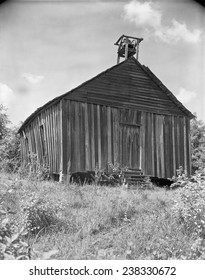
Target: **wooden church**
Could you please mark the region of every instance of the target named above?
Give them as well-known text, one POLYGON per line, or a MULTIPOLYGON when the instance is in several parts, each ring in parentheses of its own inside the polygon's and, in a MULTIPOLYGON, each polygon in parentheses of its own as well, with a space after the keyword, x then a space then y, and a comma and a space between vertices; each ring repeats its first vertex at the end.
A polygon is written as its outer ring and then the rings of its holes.
POLYGON ((161 178, 169 178, 176 174, 176 169, 181 165, 190 175, 190 119, 194 117, 192 113, 183 106, 177 99, 147 67, 141 64, 138 60, 139 44, 143 39, 122 35, 115 44, 118 46, 118 55, 117 64, 70 91, 50 101, 38 109, 26 119, 19 130, 21 142, 22 164, 28 163, 31 152, 36 154, 39 162, 48 164, 52 174, 67 174, 68 170, 72 173, 80 171, 90 171, 95 170, 96 166, 107 169, 109 163, 117 163, 132 169, 140 169, 144 174, 161 178), (120 58, 124 59, 121 63, 120 58))

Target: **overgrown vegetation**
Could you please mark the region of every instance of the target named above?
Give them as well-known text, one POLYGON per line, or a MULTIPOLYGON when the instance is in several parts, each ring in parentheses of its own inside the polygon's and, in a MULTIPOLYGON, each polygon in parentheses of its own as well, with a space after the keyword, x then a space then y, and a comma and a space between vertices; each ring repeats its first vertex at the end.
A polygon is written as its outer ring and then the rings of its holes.
POLYGON ((193 175, 196 170, 197 170, 205 167, 205 125, 203 122, 203 121, 197 119, 197 117, 191 120, 191 126, 190 130, 191 134, 191 141, 192 165, 192 169, 193 175))
POLYGON ((25 165, 20 167, 18 171, 18 175, 19 174, 21 178, 27 178, 30 180, 35 181, 39 181, 46 180, 50 179, 50 171, 49 166, 45 163, 41 163, 38 159, 37 154, 33 153, 30 153, 29 156, 29 162, 25 165))
POLYGON ((200 121, 192 120, 191 127, 192 162, 193 174, 190 179, 181 166, 177 171, 177 176, 171 190, 153 187, 149 189, 144 186, 136 190, 131 190, 124 188, 119 176, 119 182, 115 183, 115 174, 120 175, 122 169, 117 163, 108 165, 112 173, 108 179, 113 187, 107 186, 101 186, 97 184, 80 186, 73 184, 60 184, 51 180, 45 181, 49 176, 49 168, 44 164, 40 164, 36 154, 30 154, 30 161, 27 167, 20 168, 20 157, 19 140, 16 132, 18 128, 12 129, 7 127, 9 121, 5 109, 1 105, 0 110, 0 169, 1 173, 0 182, 0 259, 47 259, 51 258, 60 259, 157 259, 205 259, 205 171, 204 167, 205 139, 205 125, 200 121))
POLYGON ((2 171, 11 173, 12 172, 17 172, 20 167, 20 159, 21 161, 20 152, 20 142, 19 137, 17 133, 18 129, 18 127, 7 127, 10 123, 7 113, 7 109, 0 105, 0 170, 2 171))
MULTIPOLYGON (((1 203, 1 230, 0 246, 1 258, 29 259, 42 257, 43 252, 52 252, 46 256, 58 259, 205 259, 205 230, 204 223, 205 209, 204 205, 205 193, 204 172, 198 172, 191 178, 185 180, 186 184, 181 188, 170 190, 154 187, 150 189, 129 190, 120 186, 112 188, 106 186, 88 185, 81 186, 75 185, 63 185, 59 183, 50 181, 34 181, 26 179, 21 179, 6 175, 1 180, 1 196, 7 197, 1 203)), ((182 181, 181 174, 177 180, 182 181)))
POLYGON ((10 124, 10 122, 7 114, 7 110, 1 103, 0 106, 0 140, 2 140, 6 135, 8 131, 8 124, 10 124))
POLYGON ((9 182, 7 176, 4 176, 0 183, 0 260, 5 259, 15 259, 19 260, 48 258, 57 252, 56 250, 52 250, 48 252, 36 251, 33 247, 35 240, 33 237, 35 233, 35 238, 40 231, 53 224, 52 215, 53 213, 49 211, 51 208, 45 206, 41 207, 40 198, 37 203, 29 204, 33 199, 34 194, 33 190, 29 195, 29 191, 25 189, 23 192, 17 191, 16 187, 18 186, 19 182, 16 185, 16 181, 13 181, 8 184, 2 183, 3 180, 9 182), (29 206, 25 207, 28 202, 29 206))

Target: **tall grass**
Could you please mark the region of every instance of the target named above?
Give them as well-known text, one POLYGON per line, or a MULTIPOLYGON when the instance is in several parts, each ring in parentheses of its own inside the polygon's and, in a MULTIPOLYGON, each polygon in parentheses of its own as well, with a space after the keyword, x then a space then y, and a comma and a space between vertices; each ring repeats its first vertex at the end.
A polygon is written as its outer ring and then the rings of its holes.
POLYGON ((20 227, 24 225, 29 226, 24 222, 30 220, 33 224, 34 231, 30 231, 30 236, 34 251, 37 250, 47 251, 55 249, 59 252, 54 257, 58 259, 183 259, 196 258, 192 253, 192 249, 197 237, 187 232, 186 228, 180 219, 176 210, 176 198, 180 198, 181 190, 178 189, 169 191, 160 188, 132 190, 128 190, 121 187, 112 188, 103 186, 89 185, 79 186, 74 184, 64 185, 56 182, 48 181, 43 181, 35 182, 28 180, 18 180, 13 182, 19 207, 15 219, 18 223, 20 227), (32 215, 28 218, 25 214, 27 210, 32 215))

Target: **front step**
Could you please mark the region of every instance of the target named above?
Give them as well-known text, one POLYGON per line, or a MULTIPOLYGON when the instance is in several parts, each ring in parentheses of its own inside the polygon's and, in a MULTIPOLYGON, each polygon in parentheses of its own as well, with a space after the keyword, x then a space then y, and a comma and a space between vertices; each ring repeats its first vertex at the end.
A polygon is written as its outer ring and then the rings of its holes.
POLYGON ((140 187, 138 186, 146 185, 147 181, 149 178, 149 176, 145 175, 143 175, 143 172, 141 170, 137 169, 130 169, 128 170, 123 172, 125 180, 125 181, 128 185, 128 188, 131 189, 136 189, 140 187))
POLYGON ((138 175, 143 175, 143 173, 141 169, 139 169, 129 168, 128 170, 124 171, 124 174, 128 174, 127 175, 131 174, 138 175))

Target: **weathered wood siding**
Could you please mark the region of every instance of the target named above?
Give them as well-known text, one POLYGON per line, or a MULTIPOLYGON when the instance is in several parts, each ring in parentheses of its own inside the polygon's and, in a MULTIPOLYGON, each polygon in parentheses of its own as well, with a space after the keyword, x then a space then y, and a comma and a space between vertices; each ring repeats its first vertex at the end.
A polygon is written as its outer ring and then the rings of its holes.
POLYGON ((123 62, 109 69, 71 91, 50 101, 31 115, 20 128, 22 148, 22 162, 29 162, 29 152, 36 153, 39 161, 48 163, 52 173, 67 173, 70 165, 70 172, 93 170, 97 167, 106 169, 109 162, 118 162, 127 167, 140 168, 147 175, 162 177, 172 177, 179 166, 183 166, 190 175, 190 120, 193 116, 158 79, 151 71, 133 58, 129 58, 123 62))
POLYGON ((47 163, 50 167, 52 173, 59 174, 61 170, 66 175, 68 167, 68 162, 70 162, 70 172, 94 170, 97 166, 100 168, 107 168, 109 163, 119 162, 124 166, 134 168, 141 168, 144 174, 161 177, 172 177, 179 166, 183 166, 190 175, 189 117, 165 115, 130 109, 115 108, 108 106, 75 101, 67 99, 63 100, 41 112, 21 133, 22 162, 28 163, 30 153, 35 153, 41 163, 47 163))
POLYGON ((64 102, 63 126, 66 132, 64 132, 63 146, 67 146, 63 154, 63 173, 67 173, 67 164, 70 160, 71 165, 70 172, 94 170, 97 165, 100 168, 106 168, 109 162, 118 162, 125 166, 136 168, 141 168, 145 174, 160 177, 170 177, 174 175, 177 168, 182 165, 190 174, 189 125, 189 120, 185 117, 164 115, 128 109, 114 108, 108 106, 86 103, 66 99, 62 101, 64 102))
POLYGON ((131 58, 121 64, 117 65, 86 83, 82 86, 67 94, 67 98, 77 101, 86 102, 108 106, 113 106, 123 108, 137 109, 143 111, 168 115, 179 115, 183 116, 184 112, 174 103, 168 95, 163 92, 157 80, 157 84, 147 73, 147 69, 134 59, 131 58))
POLYGON ((21 133, 21 138, 22 164, 30 162, 30 157, 31 153, 36 154, 39 162, 48 164, 52 173, 60 173, 61 157, 61 138, 62 140, 61 133, 62 129, 61 120, 61 105, 59 101, 58 103, 48 108, 43 111, 27 126, 24 129, 21 133))

